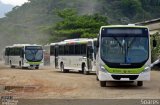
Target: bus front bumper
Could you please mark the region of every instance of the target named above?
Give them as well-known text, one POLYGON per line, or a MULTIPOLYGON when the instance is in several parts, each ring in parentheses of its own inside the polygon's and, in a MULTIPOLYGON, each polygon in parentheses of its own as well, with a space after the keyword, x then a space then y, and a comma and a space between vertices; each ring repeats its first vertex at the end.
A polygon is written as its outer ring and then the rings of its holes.
POLYGON ((25 62, 23 66, 24 67, 35 67, 43 65, 42 63, 44 62, 25 62))
POLYGON ((150 71, 144 72, 139 73, 141 74, 113 74, 106 71, 107 72, 101 71, 99 71, 98 76, 99 80, 102 81, 149 81, 150 79, 150 71))

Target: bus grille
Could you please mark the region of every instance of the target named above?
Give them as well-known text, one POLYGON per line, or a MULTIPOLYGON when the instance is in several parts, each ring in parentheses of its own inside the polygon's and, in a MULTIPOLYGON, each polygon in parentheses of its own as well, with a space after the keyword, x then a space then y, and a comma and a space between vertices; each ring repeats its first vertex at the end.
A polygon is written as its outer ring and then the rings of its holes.
POLYGON ((136 80, 138 77, 138 75, 112 75, 112 78, 116 80, 120 80, 122 78, 129 78, 131 80, 136 80))

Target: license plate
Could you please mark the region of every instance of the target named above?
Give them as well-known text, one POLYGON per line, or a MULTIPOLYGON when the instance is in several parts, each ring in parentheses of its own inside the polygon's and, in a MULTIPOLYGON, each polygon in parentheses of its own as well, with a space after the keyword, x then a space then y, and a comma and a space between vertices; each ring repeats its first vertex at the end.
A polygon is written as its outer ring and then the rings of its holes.
POLYGON ((129 80, 129 78, 121 78, 121 80, 129 80))

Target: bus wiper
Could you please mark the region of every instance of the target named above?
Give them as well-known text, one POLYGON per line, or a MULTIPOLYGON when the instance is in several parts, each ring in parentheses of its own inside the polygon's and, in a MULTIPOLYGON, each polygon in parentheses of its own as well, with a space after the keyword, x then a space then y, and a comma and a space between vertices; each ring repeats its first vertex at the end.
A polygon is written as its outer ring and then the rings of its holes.
POLYGON ((116 40, 121 48, 123 48, 123 46, 122 45, 116 37, 112 37, 115 39, 113 40, 116 40))
POLYGON ((129 49, 135 40, 136 38, 135 36, 134 39, 133 38, 130 44, 128 44, 127 49, 129 49))

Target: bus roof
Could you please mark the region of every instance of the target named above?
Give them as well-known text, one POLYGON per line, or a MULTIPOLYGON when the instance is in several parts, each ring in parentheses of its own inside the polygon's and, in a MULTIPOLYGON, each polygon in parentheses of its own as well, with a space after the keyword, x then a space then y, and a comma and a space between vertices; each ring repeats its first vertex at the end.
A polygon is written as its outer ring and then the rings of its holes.
POLYGON ((56 44, 59 44, 57 45, 70 44, 76 44, 74 43, 80 44, 87 43, 87 42, 96 40, 96 38, 92 39, 94 38, 90 39, 92 38, 80 38, 76 39, 69 39, 62 41, 56 44))
POLYGON ((113 25, 101 26, 101 28, 109 28, 120 27, 124 27, 137 28, 149 28, 145 26, 139 26, 132 24, 128 24, 130 25, 113 25))
POLYGON ((4 48, 11 48, 13 46, 7 46, 4 48))
POLYGON ((76 43, 80 44, 89 42, 90 41, 96 41, 98 39, 96 38, 78 38, 74 39, 67 39, 56 43, 52 43, 49 45, 57 45, 55 44, 59 45, 70 44, 76 43))
POLYGON ((32 44, 14 44, 11 46, 7 46, 10 47, 19 47, 32 46, 40 46, 42 45, 32 44))
POLYGON ((52 43, 49 45, 56 45, 56 43, 52 43))

